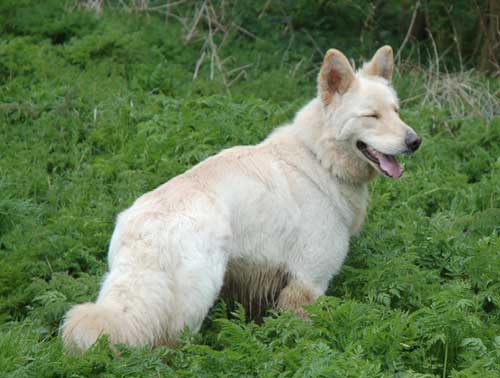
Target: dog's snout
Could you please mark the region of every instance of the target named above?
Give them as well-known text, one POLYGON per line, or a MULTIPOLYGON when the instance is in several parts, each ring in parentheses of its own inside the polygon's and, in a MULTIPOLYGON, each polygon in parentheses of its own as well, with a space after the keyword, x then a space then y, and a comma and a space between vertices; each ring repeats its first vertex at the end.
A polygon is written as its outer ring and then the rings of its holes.
POLYGON ((414 152, 418 149, 421 144, 422 140, 416 133, 412 132, 408 132, 405 139, 405 142, 409 151, 414 152))

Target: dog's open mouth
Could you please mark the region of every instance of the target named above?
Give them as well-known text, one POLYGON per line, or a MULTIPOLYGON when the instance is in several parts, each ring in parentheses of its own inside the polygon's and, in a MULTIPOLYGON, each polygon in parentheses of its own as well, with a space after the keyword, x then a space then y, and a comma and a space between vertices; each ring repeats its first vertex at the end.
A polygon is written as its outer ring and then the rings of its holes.
POLYGON ((404 169, 398 162, 393 155, 387 155, 380 152, 369 146, 365 142, 358 141, 356 144, 357 148, 362 152, 365 157, 376 165, 379 170, 387 176, 394 179, 398 179, 402 176, 404 169))

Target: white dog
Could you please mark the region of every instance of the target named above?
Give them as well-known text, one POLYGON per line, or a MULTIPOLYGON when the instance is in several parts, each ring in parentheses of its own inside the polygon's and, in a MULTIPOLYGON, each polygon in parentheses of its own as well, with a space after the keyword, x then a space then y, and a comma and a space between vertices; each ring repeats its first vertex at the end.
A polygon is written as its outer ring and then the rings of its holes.
POLYGON ((378 50, 372 60, 356 73, 340 51, 332 49, 326 53, 318 78, 318 95, 298 112, 292 124, 278 128, 259 145, 230 148, 210 158, 141 197, 128 209, 119 215, 109 250, 109 269, 96 302, 77 305, 67 313, 62 329, 64 343, 72 349, 84 350, 90 347, 100 335, 108 335, 111 343, 124 343, 134 346, 167 344, 174 345, 184 327, 196 332, 220 293, 226 293, 254 308, 269 304, 304 315, 302 305, 311 303, 324 293, 332 276, 338 272, 347 254, 350 236, 359 231, 366 213, 368 198, 367 184, 379 171, 390 178, 399 178, 404 170, 393 156, 415 151, 422 142, 416 133, 399 118, 398 98, 390 83, 393 66, 393 52, 388 45, 378 50))

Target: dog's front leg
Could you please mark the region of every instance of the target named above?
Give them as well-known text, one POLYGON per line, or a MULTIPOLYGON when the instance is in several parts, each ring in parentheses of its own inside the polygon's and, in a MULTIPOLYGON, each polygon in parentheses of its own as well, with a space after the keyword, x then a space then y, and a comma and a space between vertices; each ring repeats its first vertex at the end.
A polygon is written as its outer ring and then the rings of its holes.
POLYGON ((320 293, 297 279, 292 279, 286 287, 281 292, 278 298, 277 309, 284 311, 291 311, 295 313, 299 316, 305 319, 308 319, 308 315, 302 306, 315 302, 314 301, 319 297, 320 293))

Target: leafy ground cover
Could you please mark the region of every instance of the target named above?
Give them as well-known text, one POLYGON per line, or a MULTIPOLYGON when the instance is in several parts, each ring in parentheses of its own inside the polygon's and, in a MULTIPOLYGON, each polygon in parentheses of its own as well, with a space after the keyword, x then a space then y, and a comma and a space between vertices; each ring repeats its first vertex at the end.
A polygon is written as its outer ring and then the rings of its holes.
MULTIPOLYGON (((3 27, 0 42, 0 342, 0 371, 3 377, 449 377, 496 377, 500 376, 500 122, 497 102, 491 111, 464 111, 460 118, 453 115, 446 97, 430 102, 422 71, 401 72, 394 81, 404 101, 402 117, 425 138, 421 151, 406 161, 406 174, 398 183, 380 178, 371 184, 372 200, 364 232, 353 241, 348 261, 332 282, 327 296, 308 308, 312 321, 305 322, 291 314, 269 313, 262 325, 247 320, 241 308, 228 312, 223 302, 216 304, 200 334, 184 336, 180 349, 147 349, 120 347, 120 356, 114 355, 104 339, 83 356, 71 356, 63 351, 57 331, 63 315, 72 304, 94 299, 106 264, 107 247, 116 213, 130 205, 135 198, 225 147, 259 142, 275 127, 286 122, 315 92, 315 78, 319 56, 312 45, 286 39, 232 38, 222 54, 233 68, 251 65, 228 90, 219 71, 211 81, 209 64, 202 65, 197 81, 192 79, 204 40, 185 45, 180 25, 168 25, 154 17, 108 12, 99 17, 90 12, 66 11, 58 1, 47 1, 44 6, 32 7, 28 1, 0 6, 3 27)), ((498 102, 498 82, 478 77, 490 95, 498 102)))

